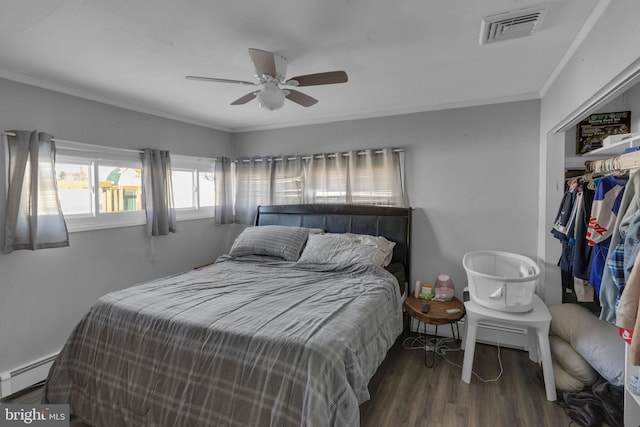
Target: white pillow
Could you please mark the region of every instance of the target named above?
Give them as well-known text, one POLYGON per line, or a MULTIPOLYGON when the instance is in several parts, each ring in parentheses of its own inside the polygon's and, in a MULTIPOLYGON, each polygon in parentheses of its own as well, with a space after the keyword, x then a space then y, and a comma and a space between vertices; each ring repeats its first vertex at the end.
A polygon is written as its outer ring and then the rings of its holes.
POLYGON ((350 265, 359 263, 372 264, 377 266, 384 267, 390 263, 392 256, 395 244, 380 236, 359 235, 350 233, 339 234, 335 233, 328 233, 326 234, 310 234, 308 238, 307 243, 299 259, 300 262, 304 262, 328 264, 350 265))
POLYGON ((614 325, 600 319, 586 308, 577 304, 560 304, 549 307, 552 318, 550 328, 550 333, 559 336, 569 343, 578 354, 585 360, 604 378, 613 385, 621 386, 624 382, 624 341, 618 336, 618 328, 614 325))
POLYGON ((554 378, 555 385, 557 390, 568 392, 577 392, 582 390, 585 388, 585 384, 565 371, 564 369, 557 361, 553 360, 552 366, 553 370, 554 378))
POLYGON ((586 386, 592 386, 598 379, 598 374, 588 362, 577 353, 569 343, 559 336, 552 335, 549 338, 550 349, 553 361, 554 373, 556 381, 556 388, 563 391, 580 391, 586 386))
POLYGON ((348 234, 353 237, 355 243, 361 243, 367 245, 375 246, 379 250, 383 252, 384 256, 384 262, 382 266, 385 267, 389 265, 392 259, 393 253, 394 248, 396 243, 392 242, 381 236, 375 236, 360 234, 348 234))

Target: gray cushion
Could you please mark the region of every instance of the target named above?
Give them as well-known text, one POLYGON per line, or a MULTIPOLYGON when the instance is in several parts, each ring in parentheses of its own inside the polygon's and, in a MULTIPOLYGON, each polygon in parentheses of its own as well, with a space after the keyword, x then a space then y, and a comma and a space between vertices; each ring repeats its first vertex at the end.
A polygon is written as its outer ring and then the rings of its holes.
POLYGON ((278 257, 288 261, 297 261, 310 233, 308 228, 271 225, 246 228, 236 239, 231 249, 229 254, 233 256, 258 255, 278 257))

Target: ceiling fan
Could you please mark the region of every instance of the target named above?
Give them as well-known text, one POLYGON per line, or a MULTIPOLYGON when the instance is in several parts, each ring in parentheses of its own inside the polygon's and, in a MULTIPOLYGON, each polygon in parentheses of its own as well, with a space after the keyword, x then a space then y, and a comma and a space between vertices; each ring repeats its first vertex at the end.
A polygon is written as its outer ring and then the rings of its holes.
POLYGON ((191 76, 185 76, 185 79, 255 86, 263 86, 260 90, 253 91, 232 102, 231 105, 241 105, 257 98, 260 107, 270 110, 274 110, 282 107, 286 98, 304 107, 309 107, 316 104, 318 100, 297 90, 284 88, 280 86, 293 87, 311 86, 341 83, 347 82, 348 78, 345 71, 335 71, 303 75, 286 79, 287 63, 285 57, 264 50, 249 48, 249 54, 255 67, 256 82, 209 77, 191 76))

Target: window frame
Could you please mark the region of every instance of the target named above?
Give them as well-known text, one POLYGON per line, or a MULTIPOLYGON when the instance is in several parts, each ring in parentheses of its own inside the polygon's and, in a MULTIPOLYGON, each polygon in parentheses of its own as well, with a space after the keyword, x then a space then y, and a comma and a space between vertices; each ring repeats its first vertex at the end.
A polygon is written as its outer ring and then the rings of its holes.
POLYGON ((198 179, 198 173, 197 169, 182 167, 176 167, 172 162, 172 179, 174 199, 174 206, 177 214, 179 212, 186 212, 191 211, 197 209, 198 205, 198 183, 194 182, 198 179), (190 202, 191 206, 187 207, 178 207, 176 203, 176 194, 177 192, 175 174, 177 172, 186 172, 190 173, 191 187, 189 192, 191 201, 190 202))
MULTIPOLYGON (((67 225, 67 229, 69 233, 95 230, 146 225, 146 213, 143 200, 143 209, 136 211, 114 212, 100 212, 99 187, 99 180, 98 167, 102 165, 139 168, 143 169, 139 150, 114 148, 95 145, 57 141, 56 163, 89 165, 91 204, 93 212, 78 214, 63 214, 67 225)), ((192 198, 195 206, 188 208, 176 209, 176 220, 181 221, 208 218, 213 219, 215 214, 215 206, 200 206, 199 182, 199 173, 214 173, 214 158, 206 158, 182 155, 171 155, 172 170, 190 170, 194 173, 193 177, 192 198)))
POLYGON ((69 232, 77 232, 142 225, 146 224, 146 216, 144 208, 142 210, 119 212, 100 212, 99 179, 98 168, 105 165, 112 166, 142 168, 141 160, 132 156, 128 158, 121 155, 116 159, 112 157, 101 155, 97 158, 86 152, 77 151, 73 153, 62 150, 64 154, 56 154, 56 163, 89 165, 90 188, 92 212, 79 214, 63 214, 69 232))
POLYGON ((211 158, 205 158, 182 155, 171 155, 171 165, 172 171, 184 171, 189 170, 193 171, 192 180, 192 197, 193 207, 189 208, 176 208, 176 220, 179 221, 208 218, 213 219, 215 215, 215 202, 213 206, 201 206, 200 183, 200 173, 214 173, 214 167, 215 159, 211 158))
MULTIPOLYGON (((134 161, 118 160, 112 160, 106 161, 102 160, 94 161, 94 169, 92 173, 93 179, 92 188, 95 190, 100 188, 100 180, 99 169, 101 166, 105 166, 121 168, 134 168, 142 170, 142 164, 136 165, 134 161)), ((132 211, 100 212, 100 202, 99 198, 94 196, 93 202, 94 204, 94 211, 100 215, 104 215, 121 214, 135 212, 144 212, 144 206, 141 210, 132 211)), ((142 193, 142 180, 141 182, 140 190, 142 193)))

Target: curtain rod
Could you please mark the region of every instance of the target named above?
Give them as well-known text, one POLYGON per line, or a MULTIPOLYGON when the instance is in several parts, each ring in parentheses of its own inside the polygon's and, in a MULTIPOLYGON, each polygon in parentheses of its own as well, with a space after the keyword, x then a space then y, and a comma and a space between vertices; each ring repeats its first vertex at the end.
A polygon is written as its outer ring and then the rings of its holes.
MULTIPOLYGON (((68 140, 53 138, 52 141, 67 144, 76 145, 80 147, 91 148, 96 150, 109 151, 113 152, 113 151, 138 154, 143 152, 143 150, 129 149, 104 146, 68 140)), ((314 156, 317 160, 326 157, 331 158, 335 158, 338 154, 330 154, 324 155, 323 154, 311 156, 307 155, 300 158, 303 160, 311 160, 314 156)), ((286 159, 280 157, 276 157, 274 158, 258 158, 252 160, 256 161, 281 161, 286 159)), ((17 136, 14 132, 3 131, 4 135, 11 136, 17 136)), ((360 155, 367 154, 367 151, 359 151, 355 154, 360 155)), ((404 149, 393 149, 393 152, 404 152, 404 149)), ((375 154, 382 154, 384 151, 376 149, 375 154)), ((348 152, 346 152, 341 154, 345 157, 352 155, 348 152)), ((68 149, 81 151, 81 148, 76 148, 68 147, 68 149)), ((287 157, 286 160, 295 160, 295 157, 287 157)), ((249 162, 251 159, 243 159, 242 162, 249 162)), ((240 160, 234 160, 235 163, 240 160)), ((190 156, 182 156, 184 157, 192 157, 190 156)), ((174 156, 181 156, 177 154, 174 156)))
MULTIPOLYGON (((69 146, 65 146, 64 149, 74 151, 86 151, 90 148, 98 152, 105 152, 109 153, 118 152, 130 154, 139 154, 145 151, 141 149, 129 149, 99 145, 75 141, 53 138, 52 141, 59 143, 71 145, 76 145, 76 147, 69 146)), ((171 154, 171 157, 178 159, 179 158, 183 158, 187 159, 196 158, 200 160, 204 159, 209 160, 204 157, 175 154, 171 154)), ((8 136, 16 136, 15 132, 10 132, 4 131, 3 133, 8 136)), ((218 158, 210 158, 214 160, 218 158)))
MULTIPOLYGON (((52 142, 75 145, 82 147, 91 148, 104 151, 106 150, 111 151, 115 151, 138 154, 143 152, 143 150, 129 149, 115 147, 111 147, 92 144, 74 141, 61 139, 57 138, 52 138, 52 142)), ((16 136, 15 132, 10 132, 4 131, 3 133, 8 136, 16 136)), ((80 150, 80 148, 76 148, 76 150, 80 150)), ((69 149, 74 149, 74 148, 69 147, 69 149)))
MULTIPOLYGON (((265 161, 282 161, 286 158, 279 157, 269 158, 263 158, 247 159, 243 159, 240 161, 245 162, 256 161, 258 162, 265 161)), ((320 154, 319 155, 309 156, 301 156, 300 158, 303 160, 311 160, 313 156, 317 159, 325 158, 323 157, 333 158, 337 157, 337 154, 330 154, 326 155, 320 154)), ((368 153, 365 151, 359 151, 355 153, 358 155, 364 155, 368 153)), ((404 149, 393 149, 393 152, 404 152, 404 149)), ((385 151, 377 150, 373 152, 376 154, 381 154, 385 151)), ((343 157, 347 157, 351 155, 350 153, 346 152, 347 153, 342 153, 343 157)), ((297 157, 287 157, 286 160, 295 160, 297 157)), ((240 160, 234 160, 236 162, 240 160)))

